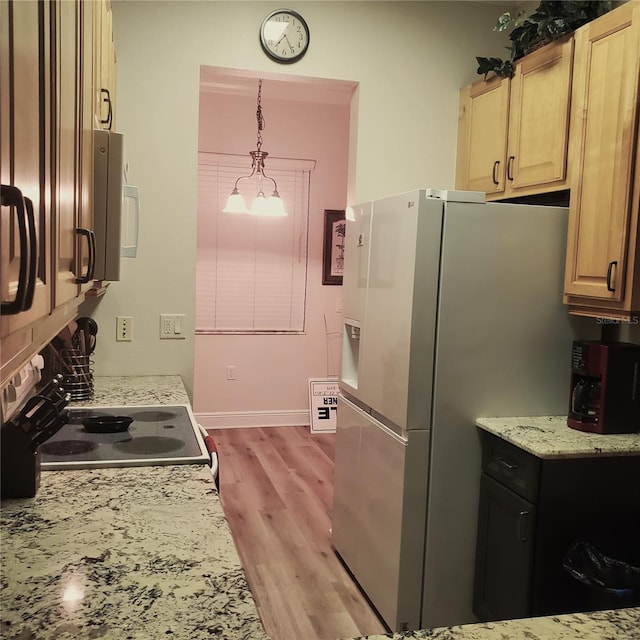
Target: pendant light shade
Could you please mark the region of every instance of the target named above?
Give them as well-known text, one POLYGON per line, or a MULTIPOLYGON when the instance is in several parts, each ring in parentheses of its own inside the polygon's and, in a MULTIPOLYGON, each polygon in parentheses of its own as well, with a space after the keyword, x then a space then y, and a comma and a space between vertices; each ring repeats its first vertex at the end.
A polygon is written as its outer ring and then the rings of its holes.
POLYGON ((223 212, 228 213, 246 213, 257 216, 266 217, 280 217, 287 216, 286 210, 278 192, 276 180, 264 173, 264 164, 268 153, 261 150, 262 144, 262 136, 261 132, 264 128, 264 119, 262 115, 261 98, 262 79, 260 79, 258 87, 257 108, 257 150, 249 152, 252 159, 252 169, 250 175, 238 177, 223 212), (241 180, 247 180, 256 176, 258 184, 258 192, 250 208, 248 208, 243 197, 238 190, 238 185, 241 180), (263 189, 265 179, 273 183, 273 193, 267 198, 263 189))
POLYGON ((240 214, 249 213, 246 203, 243 196, 238 192, 237 188, 234 188, 227 201, 226 205, 223 210, 224 213, 238 213, 240 214))

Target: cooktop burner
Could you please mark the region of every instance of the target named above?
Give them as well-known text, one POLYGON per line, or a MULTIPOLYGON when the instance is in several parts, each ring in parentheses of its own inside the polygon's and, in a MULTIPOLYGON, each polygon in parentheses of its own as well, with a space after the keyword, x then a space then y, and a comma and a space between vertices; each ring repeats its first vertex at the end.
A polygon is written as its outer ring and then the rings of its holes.
POLYGON ((68 422, 52 437, 40 447, 42 470, 53 470, 129 466, 143 466, 165 464, 205 464, 209 462, 209 455, 189 405, 120 407, 70 408, 68 422), (88 418, 102 416, 127 416, 133 419, 127 430, 113 433, 96 433, 87 431, 82 422, 88 418))
POLYGON ((53 441, 49 440, 43 444, 40 448, 41 453, 56 456, 75 456, 82 455, 94 450, 98 447, 97 443, 81 441, 82 440, 67 440, 53 441))

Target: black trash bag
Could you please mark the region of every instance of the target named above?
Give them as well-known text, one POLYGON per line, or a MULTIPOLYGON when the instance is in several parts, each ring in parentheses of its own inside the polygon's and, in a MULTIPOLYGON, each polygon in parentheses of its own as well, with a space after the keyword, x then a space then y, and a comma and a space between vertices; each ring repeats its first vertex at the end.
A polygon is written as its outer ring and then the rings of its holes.
POLYGON ((640 605, 640 557, 639 532, 635 530, 622 532, 620 530, 578 539, 570 546, 563 559, 563 567, 568 574, 584 585, 590 605, 594 608, 602 608, 640 605))
POLYGON ((578 540, 572 544, 565 556, 563 566, 568 573, 581 582, 591 586, 606 587, 618 589, 640 589, 640 568, 615 558, 609 556, 587 540, 578 540))

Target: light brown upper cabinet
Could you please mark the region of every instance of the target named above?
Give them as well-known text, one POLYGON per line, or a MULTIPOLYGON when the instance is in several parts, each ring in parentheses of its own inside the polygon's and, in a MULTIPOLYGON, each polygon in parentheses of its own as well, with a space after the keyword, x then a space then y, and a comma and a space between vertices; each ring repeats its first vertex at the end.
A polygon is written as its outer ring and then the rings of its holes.
POLYGON ((116 59, 112 23, 112 12, 110 0, 95 0, 94 5, 94 116, 95 117, 94 128, 110 130, 115 129, 116 68, 116 59))
POLYGON ((628 2, 576 31, 576 52, 570 136, 571 192, 567 257, 565 277, 565 300, 573 313, 596 316, 628 317, 632 311, 640 311, 640 263, 638 235, 638 213, 640 194, 640 172, 638 132, 640 70, 640 2, 628 2))
POLYGON ((460 189, 486 192, 488 201, 567 189, 567 153, 574 38, 568 37, 549 44, 529 54, 517 62, 512 79, 493 78, 487 81, 482 80, 463 88, 460 93, 456 181, 456 188, 460 189))

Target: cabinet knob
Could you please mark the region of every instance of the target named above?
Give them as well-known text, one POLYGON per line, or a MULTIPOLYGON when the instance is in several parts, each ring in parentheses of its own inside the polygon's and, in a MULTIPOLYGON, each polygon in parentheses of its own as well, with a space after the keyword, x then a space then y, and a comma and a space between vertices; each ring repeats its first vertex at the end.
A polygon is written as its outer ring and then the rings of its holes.
POLYGON ((23 196, 22 192, 17 187, 9 185, 0 185, 0 206, 14 207, 17 222, 19 243, 20 250, 18 272, 18 282, 15 296, 12 301, 2 301, 1 306, 2 315, 14 315, 27 310, 32 306, 34 292, 37 264, 37 245, 35 221, 32 201, 23 196))
POLYGON ((618 267, 617 266, 618 262, 616 261, 611 261, 608 266, 607 275, 607 290, 611 292, 615 292, 616 288, 612 286, 612 275, 614 266, 618 267))
POLYGON ((82 228, 76 228, 75 231, 77 235, 84 236, 87 240, 89 253, 88 258, 87 273, 83 276, 76 277, 75 282, 77 284, 82 284, 90 282, 93 278, 95 270, 96 249, 95 242, 95 236, 92 230, 82 228))
POLYGON ((515 162, 515 156, 512 155, 508 157, 507 164, 507 179, 511 181, 515 180, 514 179, 513 172, 512 173, 513 164, 514 160, 515 162))
POLYGON ((501 457, 498 457, 497 460, 503 467, 510 471, 514 471, 518 468, 518 464, 508 462, 508 461, 501 457))
POLYGON ((495 185, 499 185, 499 181, 497 177, 497 171, 501 161, 497 160, 494 163, 492 173, 492 180, 495 185))
POLYGON ((518 534, 520 542, 524 542, 528 540, 528 534, 527 527, 528 523, 529 511, 524 510, 520 512, 518 518, 518 534))
POLYGON ((107 130, 112 130, 113 112, 112 102, 109 90, 105 88, 101 88, 100 91, 105 97, 103 98, 102 102, 106 103, 108 107, 107 117, 105 119, 101 119, 99 123, 107 125, 107 130))

